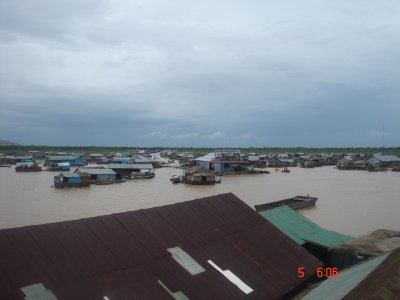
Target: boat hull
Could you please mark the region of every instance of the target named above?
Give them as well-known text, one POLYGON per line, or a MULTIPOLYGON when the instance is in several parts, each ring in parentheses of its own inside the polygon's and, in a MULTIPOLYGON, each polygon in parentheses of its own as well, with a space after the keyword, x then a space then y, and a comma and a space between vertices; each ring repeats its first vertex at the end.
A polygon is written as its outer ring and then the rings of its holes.
POLYGON ((314 197, 304 196, 298 196, 286 199, 272 202, 259 205, 255 205, 255 210, 258 212, 267 210, 286 205, 296 210, 299 209, 315 206, 316 202, 318 198, 314 197))

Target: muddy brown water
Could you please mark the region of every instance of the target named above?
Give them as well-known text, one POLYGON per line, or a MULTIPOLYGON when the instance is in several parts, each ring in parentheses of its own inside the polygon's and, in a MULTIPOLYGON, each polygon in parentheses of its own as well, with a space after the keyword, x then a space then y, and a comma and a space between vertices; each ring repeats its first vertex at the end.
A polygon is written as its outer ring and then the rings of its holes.
POLYGON ((194 186, 183 184, 172 184, 169 180, 172 175, 181 174, 182 170, 171 168, 156 169, 156 178, 144 180, 133 180, 122 183, 109 185, 93 185, 83 188, 58 189, 51 187, 56 172, 45 171, 34 173, 25 173, 15 172, 15 166, 8 168, 0 168, 0 228, 7 228, 75 219, 159 206, 227 192, 232 192, 250 206, 282 199, 298 195, 318 196, 317 207, 300 211, 303 215, 325 228, 338 231, 353 236, 359 236, 380 228, 400 230, 400 172, 385 171, 387 172, 343 171, 330 166, 312 169, 291 168, 291 174, 286 174, 271 168, 271 174, 243 175, 224 176, 222 183, 210 186, 194 186))

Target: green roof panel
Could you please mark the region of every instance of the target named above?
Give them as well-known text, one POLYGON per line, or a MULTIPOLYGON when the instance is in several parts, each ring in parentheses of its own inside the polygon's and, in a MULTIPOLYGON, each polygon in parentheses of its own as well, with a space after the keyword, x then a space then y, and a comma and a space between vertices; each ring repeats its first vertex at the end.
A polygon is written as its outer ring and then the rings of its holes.
POLYGON ((260 212, 259 214, 274 225, 291 238, 297 243, 301 245, 307 242, 330 248, 341 244, 352 239, 352 237, 328 230, 322 228, 287 206, 282 206, 273 209, 260 212))

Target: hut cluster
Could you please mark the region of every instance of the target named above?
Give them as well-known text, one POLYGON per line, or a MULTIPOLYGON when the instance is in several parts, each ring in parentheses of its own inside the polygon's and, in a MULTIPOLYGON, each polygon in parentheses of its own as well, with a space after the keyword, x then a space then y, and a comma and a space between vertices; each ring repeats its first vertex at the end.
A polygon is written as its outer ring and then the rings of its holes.
POLYGON ((15 170, 22 172, 35 172, 44 170, 61 172, 54 179, 54 187, 79 187, 91 184, 106 184, 122 182, 128 179, 147 179, 155 177, 155 168, 170 167, 184 169, 183 175, 174 175, 170 180, 174 183, 182 183, 198 185, 206 185, 220 183, 223 175, 236 174, 269 174, 271 169, 277 171, 290 173, 290 168, 296 167, 311 168, 326 166, 334 166, 341 170, 366 170, 371 172, 392 170, 393 171, 400 171, 400 158, 395 155, 369 154, 307 154, 301 153, 261 154, 252 153, 244 154, 239 150, 216 150, 207 154, 195 155, 190 152, 180 152, 176 150, 166 150, 154 152, 141 150, 138 155, 123 153, 100 154, 96 153, 87 154, 71 153, 44 153, 36 151, 30 151, 25 156, 0 155, 0 167, 9 167, 15 163, 15 170), (71 173, 71 167, 75 168, 71 173))

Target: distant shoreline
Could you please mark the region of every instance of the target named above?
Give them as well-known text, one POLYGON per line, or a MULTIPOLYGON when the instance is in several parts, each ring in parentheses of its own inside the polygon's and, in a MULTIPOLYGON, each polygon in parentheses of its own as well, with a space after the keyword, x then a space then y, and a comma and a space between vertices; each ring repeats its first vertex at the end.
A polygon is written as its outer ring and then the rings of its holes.
POLYGON ((367 153, 400 154, 400 147, 320 147, 322 148, 316 147, 171 147, 140 147, 136 146, 128 147, 104 146, 59 146, 25 145, 0 145, 0 153, 6 155, 9 153, 25 153, 29 151, 40 151, 67 152, 90 153, 128 152, 131 153, 135 153, 140 149, 154 151, 160 151, 169 149, 195 153, 207 153, 212 152, 216 149, 239 149, 243 153, 255 153, 259 154, 264 153, 348 153, 367 153))

